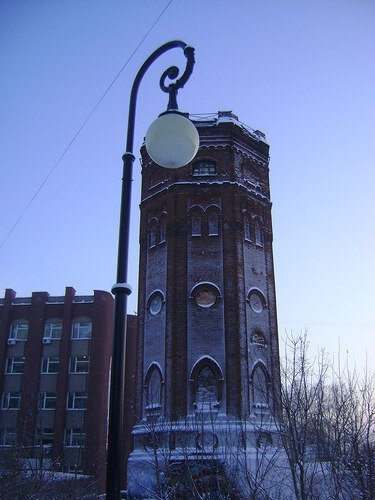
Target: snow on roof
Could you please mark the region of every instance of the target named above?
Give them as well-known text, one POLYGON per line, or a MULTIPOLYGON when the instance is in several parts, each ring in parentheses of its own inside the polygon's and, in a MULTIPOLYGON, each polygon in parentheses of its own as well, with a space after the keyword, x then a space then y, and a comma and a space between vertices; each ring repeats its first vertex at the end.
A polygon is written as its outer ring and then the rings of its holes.
POLYGON ((235 124, 241 127, 244 131, 250 135, 256 140, 268 144, 266 140, 266 136, 262 131, 253 129, 239 120, 237 116, 231 111, 220 111, 216 113, 196 114, 189 114, 189 117, 194 123, 197 127, 205 125, 216 125, 220 123, 226 123, 230 122, 235 124))

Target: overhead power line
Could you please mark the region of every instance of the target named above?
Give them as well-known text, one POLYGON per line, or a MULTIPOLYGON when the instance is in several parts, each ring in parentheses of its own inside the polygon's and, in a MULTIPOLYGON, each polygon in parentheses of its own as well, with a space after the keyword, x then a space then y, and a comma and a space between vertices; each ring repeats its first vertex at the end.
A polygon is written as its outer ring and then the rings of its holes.
POLYGON ((140 41, 120 70, 113 79, 105 91, 96 103, 89 113, 87 117, 77 131, 58 159, 48 173, 27 204, 16 221, 0 244, 0 249, 2 248, 26 213, 30 206, 38 195, 70 148, 86 125, 112 87, 142 44, 164 14, 173 1, 174 0, 170 0, 166 6, 140 41))

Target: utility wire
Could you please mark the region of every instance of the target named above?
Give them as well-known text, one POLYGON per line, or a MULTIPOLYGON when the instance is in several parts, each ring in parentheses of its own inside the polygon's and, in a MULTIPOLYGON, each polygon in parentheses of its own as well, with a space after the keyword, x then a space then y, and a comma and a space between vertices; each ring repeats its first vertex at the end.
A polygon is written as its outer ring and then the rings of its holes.
POLYGON ((54 171, 57 167, 90 119, 121 74, 147 37, 173 1, 174 0, 170 0, 159 16, 148 30, 115 77, 97 102, 88 115, 58 159, 49 172, 28 203, 12 227, 9 231, 0 245, 0 249, 2 248, 27 211, 54 171))

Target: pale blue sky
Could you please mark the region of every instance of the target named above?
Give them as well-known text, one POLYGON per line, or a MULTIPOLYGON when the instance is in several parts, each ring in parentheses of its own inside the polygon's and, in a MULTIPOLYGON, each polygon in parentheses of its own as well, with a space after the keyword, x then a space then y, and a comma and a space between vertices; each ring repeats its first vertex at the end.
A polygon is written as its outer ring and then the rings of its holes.
MULTIPOLYGON (((124 151, 129 91, 136 72, 147 56, 161 44, 178 37, 196 48, 196 67, 179 100, 181 110, 198 113, 232 109, 243 122, 266 133, 271 149, 270 179, 273 204, 274 251, 280 334, 286 328, 296 330, 308 326, 313 346, 325 346, 330 353, 340 348, 361 365, 367 355, 371 366, 375 352, 374 284, 375 278, 373 259, 375 251, 374 221, 375 95, 375 4, 372 0, 258 1, 197 1, 174 0, 143 43, 0 252, 0 290, 13 287, 21 297, 39 289, 63 295, 65 286, 73 286, 79 294, 91 293, 93 289, 109 290, 115 280, 122 155, 124 151)), ((2 133, 0 139, 0 237, 1 241, 104 91, 169 1, 129 1, 65 0, 60 2, 4 0, 0 1, 0 38, 1 68, 0 92, 2 133)), ((135 147, 137 152, 149 123, 166 107, 166 97, 158 88, 159 77, 168 64, 185 61, 177 50, 161 59, 146 75, 139 94, 135 147)), ((140 171, 136 161, 133 188, 130 281, 136 291, 130 298, 129 312, 136 310, 140 171)))

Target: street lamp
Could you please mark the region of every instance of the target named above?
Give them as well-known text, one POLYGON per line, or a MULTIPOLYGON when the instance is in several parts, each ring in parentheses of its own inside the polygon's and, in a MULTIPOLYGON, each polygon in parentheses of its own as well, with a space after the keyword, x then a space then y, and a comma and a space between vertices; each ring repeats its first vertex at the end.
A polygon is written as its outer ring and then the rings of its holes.
POLYGON ((186 69, 178 80, 179 70, 176 66, 169 67, 162 75, 160 79, 160 89, 169 94, 169 100, 166 112, 162 113, 151 125, 146 135, 146 148, 152 160, 161 166, 167 168, 178 168, 189 163, 194 157, 199 147, 199 138, 197 130, 193 124, 185 115, 178 111, 177 100, 177 92, 188 80, 193 70, 194 62, 194 49, 183 42, 178 40, 165 43, 149 56, 136 75, 131 91, 129 108, 126 151, 123 157, 123 175, 120 215, 119 241, 117 271, 117 282, 111 289, 115 297, 113 338, 108 437, 107 472, 106 495, 107 499, 120 499, 121 492, 124 398, 125 380, 126 319, 127 313, 127 296, 133 291, 127 281, 130 213, 132 166, 134 160, 133 147, 136 102, 139 85, 146 71, 156 59, 167 51, 174 48, 181 48, 186 58, 186 69), (165 82, 167 78, 174 81, 167 86, 165 82))

